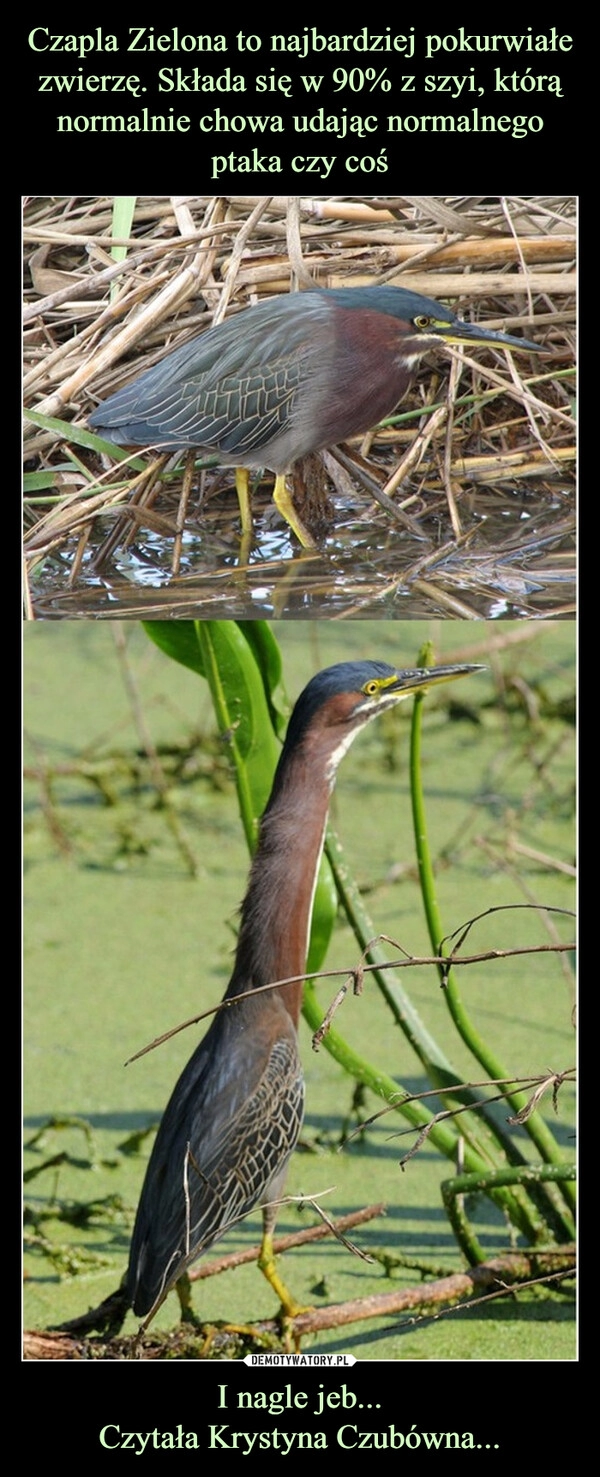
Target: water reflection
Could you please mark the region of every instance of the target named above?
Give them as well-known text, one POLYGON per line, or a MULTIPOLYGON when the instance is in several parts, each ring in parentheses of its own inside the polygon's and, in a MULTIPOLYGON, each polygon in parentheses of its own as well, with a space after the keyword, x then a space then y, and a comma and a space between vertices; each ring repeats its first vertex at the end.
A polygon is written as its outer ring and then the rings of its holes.
POLYGON ((179 574, 172 574, 172 540, 153 530, 141 530, 134 543, 119 548, 97 569, 94 554, 84 555, 76 580, 72 580, 73 554, 67 549, 48 557, 31 582, 32 609, 36 618, 85 617, 204 618, 411 618, 452 617, 463 619, 572 616, 575 596, 574 515, 570 491, 558 478, 554 483, 476 488, 461 503, 462 534, 454 537, 444 498, 423 499, 418 530, 392 525, 384 512, 359 498, 349 509, 346 499, 334 508, 334 526, 318 551, 299 550, 285 529, 269 526, 270 500, 267 493, 256 502, 258 540, 245 556, 240 556, 239 536, 228 493, 190 519, 182 540, 179 574))

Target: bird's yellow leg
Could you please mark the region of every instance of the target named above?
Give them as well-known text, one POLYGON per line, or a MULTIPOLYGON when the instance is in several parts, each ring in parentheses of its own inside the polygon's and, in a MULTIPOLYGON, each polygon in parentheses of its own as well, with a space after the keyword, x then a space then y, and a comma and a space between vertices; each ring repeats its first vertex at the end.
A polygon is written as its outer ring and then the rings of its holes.
POLYGON ((304 548, 313 549, 317 547, 315 540, 302 522, 293 504, 292 499, 287 487, 285 476, 279 473, 276 478, 273 494, 274 501, 278 509, 304 548))
POLYGON ((242 531, 243 535, 252 535, 253 530, 248 470, 244 468, 236 468, 235 477, 236 489, 240 511, 242 531))
POLYGON ((298 1304, 292 1296, 278 1273, 276 1260, 273 1248, 273 1238, 270 1232, 264 1231, 260 1254, 258 1260, 258 1265, 279 1299, 281 1304, 281 1311, 283 1318, 291 1318, 307 1309, 298 1304))
POLYGON ((199 1320, 192 1307, 192 1294, 191 1283, 187 1272, 184 1272, 176 1282, 175 1287, 180 1306, 180 1313, 181 1321, 197 1325, 199 1324, 199 1320))

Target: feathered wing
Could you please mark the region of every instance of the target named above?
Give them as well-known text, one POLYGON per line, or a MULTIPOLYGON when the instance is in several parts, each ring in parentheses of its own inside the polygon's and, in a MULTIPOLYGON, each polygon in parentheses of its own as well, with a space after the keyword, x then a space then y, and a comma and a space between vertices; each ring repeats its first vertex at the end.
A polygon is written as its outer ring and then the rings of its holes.
POLYGON ((294 299, 288 296, 269 305, 269 316, 265 318, 266 303, 244 311, 242 326, 235 316, 178 348, 99 405, 88 420, 90 425, 118 444, 169 446, 179 449, 205 447, 214 448, 229 457, 257 453, 287 429, 298 393, 318 366, 323 349, 306 330, 311 314, 322 333, 327 330, 328 316, 320 295, 308 295, 312 301, 303 303, 304 312, 299 322, 293 313, 294 299), (272 351, 265 368, 265 340, 272 351))
POLYGON ((129 1296, 135 1313, 143 1317, 195 1259, 221 1237, 232 1224, 258 1204, 269 1200, 272 1181, 277 1195, 301 1127, 304 1099, 304 1086, 293 1023, 281 1002, 274 996, 267 1021, 256 1017, 252 1000, 235 1005, 217 1018, 183 1071, 161 1121, 142 1191, 131 1246, 128 1279, 129 1296), (273 1010, 281 1017, 273 1031, 273 1010), (239 1035, 247 1037, 246 1051, 239 1035), (269 1035, 263 1050, 263 1033, 269 1035))

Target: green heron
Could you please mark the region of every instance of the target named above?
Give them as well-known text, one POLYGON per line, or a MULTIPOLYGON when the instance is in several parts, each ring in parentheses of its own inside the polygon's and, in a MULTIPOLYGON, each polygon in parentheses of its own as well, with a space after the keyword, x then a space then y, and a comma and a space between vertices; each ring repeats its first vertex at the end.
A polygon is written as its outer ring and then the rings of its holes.
POLYGON ((95 408, 88 424, 116 445, 147 445, 181 451, 203 447, 218 452, 221 463, 236 466, 236 486, 244 535, 252 532, 248 470, 266 467, 276 474, 273 500, 302 545, 314 548, 314 541, 294 508, 284 477, 296 461, 354 435, 364 434, 392 413, 409 388, 417 363, 427 351, 442 344, 488 345, 539 352, 541 347, 530 341, 459 320, 451 310, 433 300, 397 287, 375 287, 314 290, 272 298, 249 308, 183 345, 95 408))
POLYGON ((380 661, 344 662, 320 672, 309 683, 294 707, 263 819, 242 911, 234 970, 220 1009, 178 1080, 159 1127, 142 1190, 131 1245, 126 1292, 128 1304, 140 1318, 153 1313, 194 1260, 258 1204, 263 1207, 263 1238, 259 1264, 288 1314, 298 1310, 277 1273, 272 1243, 277 1207, 303 1118, 304 1088, 297 1033, 314 890, 335 773, 352 740, 367 722, 416 692, 481 668, 467 664, 399 671, 380 661), (293 980, 266 990, 260 988, 282 980, 293 980))

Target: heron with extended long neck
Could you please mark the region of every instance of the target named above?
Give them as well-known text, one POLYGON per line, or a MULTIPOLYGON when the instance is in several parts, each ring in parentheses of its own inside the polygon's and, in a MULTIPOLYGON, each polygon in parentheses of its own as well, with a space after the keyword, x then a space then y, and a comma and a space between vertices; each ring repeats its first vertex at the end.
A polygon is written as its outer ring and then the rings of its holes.
POLYGON ((323 670, 310 681, 294 707, 264 815, 242 910, 234 968, 221 1008, 180 1076, 161 1121, 142 1190, 131 1245, 127 1283, 128 1300, 138 1317, 152 1313, 194 1260, 256 1205, 263 1206, 263 1239, 260 1264, 289 1315, 296 1308, 276 1270, 271 1244, 278 1203, 303 1120, 304 1087, 297 1034, 314 892, 323 843, 329 803, 338 764, 363 725, 402 700, 428 687, 480 669, 465 664, 399 671, 381 662, 346 662, 323 670))

